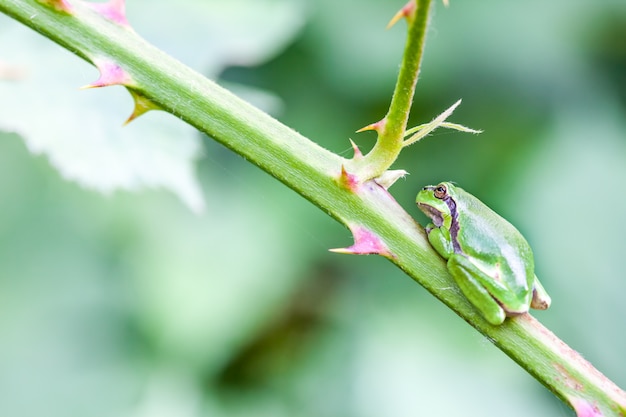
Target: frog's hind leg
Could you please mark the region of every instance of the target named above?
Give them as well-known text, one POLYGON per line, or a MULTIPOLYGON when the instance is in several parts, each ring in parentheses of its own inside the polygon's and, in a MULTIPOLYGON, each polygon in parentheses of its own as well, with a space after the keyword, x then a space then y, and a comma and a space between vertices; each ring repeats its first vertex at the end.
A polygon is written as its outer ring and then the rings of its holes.
POLYGON ((505 319, 506 314, 502 307, 497 303, 487 290, 474 276, 484 274, 463 256, 458 254, 453 254, 449 259, 447 265, 448 269, 463 293, 467 298, 482 314, 487 321, 494 325, 502 324, 505 319))
POLYGON ((547 293, 536 276, 535 275, 534 280, 532 298, 530 306, 534 309, 544 310, 548 309, 551 303, 551 297, 547 293))

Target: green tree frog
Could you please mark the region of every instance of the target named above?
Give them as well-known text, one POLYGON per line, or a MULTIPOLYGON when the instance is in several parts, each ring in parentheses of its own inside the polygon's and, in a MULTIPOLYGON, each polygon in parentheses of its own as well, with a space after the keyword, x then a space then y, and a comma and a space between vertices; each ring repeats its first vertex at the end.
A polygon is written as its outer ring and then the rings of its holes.
POLYGON ((462 189, 448 182, 444 182, 437 185, 424 187, 418 194, 416 200, 417 206, 433 221, 425 228, 431 246, 447 261, 448 270, 465 296, 480 312, 487 321, 494 325, 502 324, 506 316, 514 316, 526 313, 530 307, 537 309, 547 309, 552 301, 534 274, 534 259, 530 246, 517 229, 475 197, 462 189))

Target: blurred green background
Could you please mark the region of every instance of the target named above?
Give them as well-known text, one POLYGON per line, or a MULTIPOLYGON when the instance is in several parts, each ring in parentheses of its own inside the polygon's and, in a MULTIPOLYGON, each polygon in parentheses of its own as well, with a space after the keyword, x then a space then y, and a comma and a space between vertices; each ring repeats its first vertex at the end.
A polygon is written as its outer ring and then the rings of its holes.
MULTIPOLYGON (((349 232, 286 187, 208 138, 203 138, 204 153, 197 170, 208 208, 197 216, 170 193, 158 190, 102 195, 64 180, 44 156, 31 156, 19 136, 6 127, 0 140, 0 416, 121 416, 144 417, 247 416, 569 416, 571 411, 496 348, 388 262, 377 257, 340 256, 326 250, 351 244, 349 232)), ((621 387, 626 387, 626 275, 621 264, 626 247, 626 4, 623 0, 593 1, 453 2, 448 9, 436 2, 410 125, 428 121, 460 98, 464 100, 450 120, 485 131, 477 136, 441 130, 405 151, 395 166, 412 174, 390 189, 399 202, 424 223, 413 202, 419 186, 453 179, 517 225, 534 247, 538 275, 554 300, 552 308, 535 316, 621 387)), ((128 18, 137 31, 158 46, 265 107, 282 121, 328 149, 350 156, 349 136, 367 150, 374 142, 374 134, 353 132, 385 115, 403 48, 404 22, 385 32, 384 26, 404 1, 264 1, 251 22, 242 22, 235 5, 243 10, 255 1, 196 1, 212 4, 210 19, 253 39, 269 29, 268 16, 282 10, 294 29, 283 34, 260 64, 243 45, 236 59, 214 59, 222 40, 207 37, 200 12, 191 23, 174 2, 129 1, 128 18)), ((84 79, 71 81, 75 87, 92 81, 95 73, 84 63, 66 56, 65 65, 80 67, 84 79)), ((100 111, 114 112, 121 124, 131 106, 120 91, 121 102, 100 111)), ((19 97, 0 97, 0 112, 19 101, 19 97)), ((148 123, 171 115, 150 114, 134 123, 148 123)), ((14 42, 0 33, 0 60, 3 44, 14 42)), ((2 17, 0 29, 18 24, 2 17)), ((33 124, 46 115, 29 114, 33 124)), ((55 101, 41 90, 42 100, 55 101)))

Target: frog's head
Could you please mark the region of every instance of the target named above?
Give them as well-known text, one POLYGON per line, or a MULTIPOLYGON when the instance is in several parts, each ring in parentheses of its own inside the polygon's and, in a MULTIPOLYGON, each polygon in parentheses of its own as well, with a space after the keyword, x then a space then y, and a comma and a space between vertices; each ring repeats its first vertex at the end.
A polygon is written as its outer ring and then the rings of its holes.
POLYGON ((455 194, 456 196, 456 189, 454 185, 448 182, 444 182, 433 186, 425 186, 418 194, 416 198, 416 203, 420 209, 431 219, 436 227, 444 226, 449 229, 452 221, 453 213, 456 209, 455 194))

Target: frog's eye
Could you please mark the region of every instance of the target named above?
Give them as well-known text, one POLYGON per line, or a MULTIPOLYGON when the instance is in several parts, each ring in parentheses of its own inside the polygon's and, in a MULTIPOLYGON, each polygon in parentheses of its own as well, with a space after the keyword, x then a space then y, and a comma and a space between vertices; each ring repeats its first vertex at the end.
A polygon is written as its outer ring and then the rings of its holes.
POLYGON ((434 192, 434 196, 439 199, 441 199, 445 198, 447 194, 447 190, 445 186, 443 185, 439 185, 435 188, 434 192))

